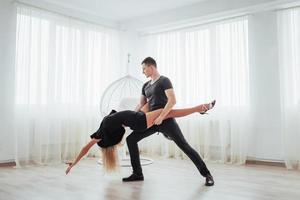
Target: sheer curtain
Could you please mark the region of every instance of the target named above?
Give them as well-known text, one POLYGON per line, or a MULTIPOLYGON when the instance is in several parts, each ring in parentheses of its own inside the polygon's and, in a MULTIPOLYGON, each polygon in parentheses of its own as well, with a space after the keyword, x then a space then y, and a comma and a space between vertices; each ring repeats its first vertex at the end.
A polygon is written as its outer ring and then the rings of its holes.
POLYGON ((282 124, 282 133, 284 144, 284 158, 288 169, 300 169, 300 148, 299 144, 300 138, 300 67, 300 8, 295 8, 278 12, 278 32, 279 54, 281 96, 282 124))
POLYGON ((66 159, 73 158, 88 140, 90 134, 98 128, 100 120, 99 104, 101 95, 104 90, 119 75, 119 32, 96 25, 83 22, 41 10, 21 5, 17 5, 17 20, 15 74, 15 118, 14 122, 15 142, 15 158, 17 165, 56 163, 66 159))
MULTIPOLYGON (((210 115, 201 116, 197 114, 183 118, 177 119, 187 140, 202 156, 205 159, 227 163, 244 163, 246 159, 247 147, 247 138, 250 132, 249 126, 250 122, 249 95, 249 75, 248 52, 248 20, 246 16, 234 19, 187 29, 162 33, 151 35, 141 36, 142 41, 146 47, 142 56, 153 56, 157 61, 158 65, 158 69, 162 75, 168 76, 171 80, 175 90, 177 101, 176 107, 185 107, 207 102, 216 99, 217 101, 216 107, 212 110, 210 115)), ((156 153, 170 157, 179 157, 186 156, 171 142, 166 140, 161 137, 152 137, 147 140, 141 142, 141 149, 147 153, 156 153)))

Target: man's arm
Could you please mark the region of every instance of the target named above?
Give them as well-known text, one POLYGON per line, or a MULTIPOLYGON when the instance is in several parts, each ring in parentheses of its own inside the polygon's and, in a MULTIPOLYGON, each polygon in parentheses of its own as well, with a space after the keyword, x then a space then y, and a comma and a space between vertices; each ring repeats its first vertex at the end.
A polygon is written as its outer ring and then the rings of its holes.
POLYGON ((154 124, 159 125, 161 124, 163 120, 168 114, 172 109, 176 103, 176 99, 175 94, 173 89, 172 88, 170 89, 165 90, 166 95, 168 99, 167 103, 161 113, 159 117, 155 119, 154 124))

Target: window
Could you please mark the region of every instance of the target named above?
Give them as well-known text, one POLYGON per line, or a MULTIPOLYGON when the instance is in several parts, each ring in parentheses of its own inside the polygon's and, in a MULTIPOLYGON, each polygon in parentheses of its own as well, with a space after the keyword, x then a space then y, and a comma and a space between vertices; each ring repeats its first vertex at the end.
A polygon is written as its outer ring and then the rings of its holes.
POLYGON ((107 85, 118 76, 119 60, 119 36, 117 31, 91 24, 86 23, 36 9, 22 6, 18 7, 17 22, 16 63, 15 69, 16 73, 15 81, 16 93, 15 103, 21 105, 25 104, 34 105, 63 104, 85 105, 92 106, 99 106, 101 94, 107 85))
POLYGON ((217 97, 219 105, 228 106, 249 106, 249 77, 248 44, 248 21, 247 17, 242 17, 219 23, 211 24, 194 28, 143 36, 142 40, 145 40, 146 47, 145 56, 152 56, 157 60, 158 66, 160 72, 169 76, 173 82, 179 104, 180 105, 188 104, 193 105, 217 97))

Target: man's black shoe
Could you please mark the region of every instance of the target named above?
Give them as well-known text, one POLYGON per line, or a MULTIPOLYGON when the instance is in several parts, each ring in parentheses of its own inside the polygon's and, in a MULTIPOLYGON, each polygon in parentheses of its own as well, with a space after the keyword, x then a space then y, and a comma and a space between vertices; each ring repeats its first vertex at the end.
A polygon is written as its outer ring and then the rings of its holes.
POLYGON ((138 181, 143 181, 144 179, 143 174, 139 175, 133 174, 129 176, 130 177, 124 178, 122 180, 123 182, 127 182, 138 181))
POLYGON ((214 180, 212 176, 213 175, 208 174, 206 177, 206 181, 205 185, 208 186, 213 186, 214 184, 214 180))

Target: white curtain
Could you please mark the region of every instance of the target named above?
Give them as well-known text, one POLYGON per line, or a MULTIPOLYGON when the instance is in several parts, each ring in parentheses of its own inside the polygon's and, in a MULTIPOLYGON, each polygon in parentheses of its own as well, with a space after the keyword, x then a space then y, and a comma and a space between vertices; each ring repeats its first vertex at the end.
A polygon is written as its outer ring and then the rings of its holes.
MULTIPOLYGON (((196 114, 183 118, 177 120, 187 141, 204 157, 202 158, 225 163, 244 163, 246 159, 247 149, 247 138, 250 132, 249 125, 251 123, 249 111, 249 75, 248 52, 248 20, 246 16, 234 19, 187 29, 162 33, 151 35, 141 36, 141 42, 145 44, 145 51, 141 50, 143 57, 150 56, 155 58, 158 64, 158 69, 162 75, 168 76, 171 80, 173 84, 177 100, 177 108, 196 105, 216 99, 217 101, 216 107, 211 111, 209 115, 201 116, 196 114)), ((184 156, 182 151, 177 148, 174 143, 166 140, 161 137, 152 137, 141 142, 141 149, 149 154, 156 153, 170 157, 180 157, 184 156)))
POLYGON ((295 8, 293 9, 284 10, 278 12, 278 29, 279 57, 280 81, 282 120, 282 136, 284 148, 284 158, 288 169, 300 169, 300 147, 299 143, 300 139, 300 72, 300 8, 295 8))
POLYGON ((78 153, 80 149, 89 139, 89 135, 97 130, 101 118, 99 105, 101 96, 107 86, 114 80, 120 76, 119 32, 106 28, 30 7, 17 5, 17 20, 15 74, 15 118, 14 122, 15 140, 15 158, 17 165, 55 163, 72 158, 78 153))

